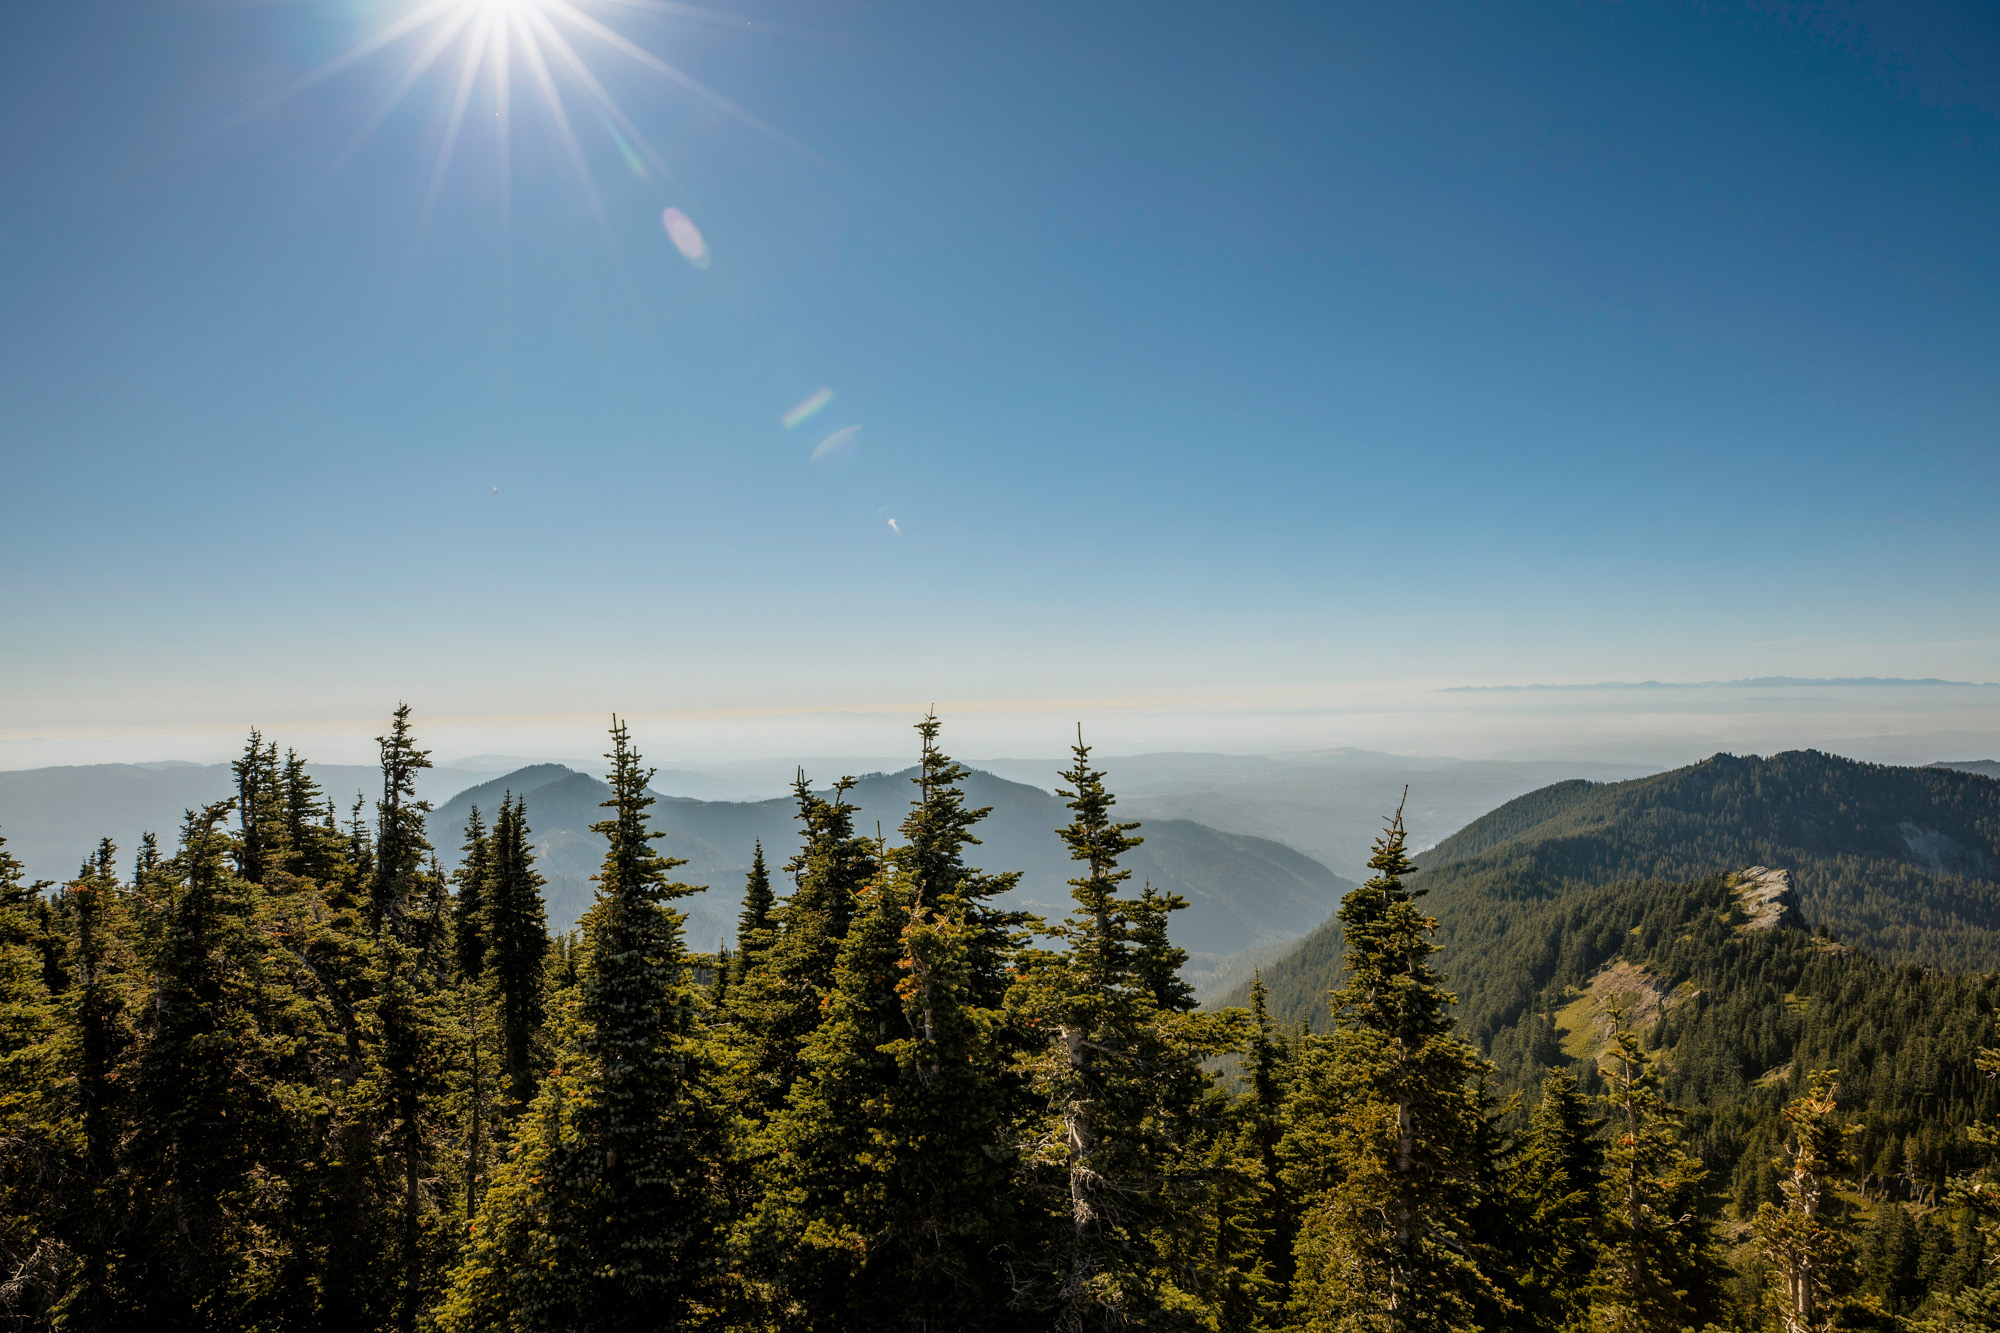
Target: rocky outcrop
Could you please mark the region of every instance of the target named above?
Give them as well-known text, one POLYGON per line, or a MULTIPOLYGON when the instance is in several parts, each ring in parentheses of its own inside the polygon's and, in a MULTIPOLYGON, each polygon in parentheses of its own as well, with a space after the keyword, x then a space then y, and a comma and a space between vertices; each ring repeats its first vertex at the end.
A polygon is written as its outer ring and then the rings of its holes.
POLYGON ((1755 866, 1731 875, 1731 887, 1737 902, 1747 919, 1737 928, 1745 932, 1775 929, 1782 926, 1797 927, 1803 925, 1798 910, 1798 898, 1790 883, 1789 870, 1755 866))

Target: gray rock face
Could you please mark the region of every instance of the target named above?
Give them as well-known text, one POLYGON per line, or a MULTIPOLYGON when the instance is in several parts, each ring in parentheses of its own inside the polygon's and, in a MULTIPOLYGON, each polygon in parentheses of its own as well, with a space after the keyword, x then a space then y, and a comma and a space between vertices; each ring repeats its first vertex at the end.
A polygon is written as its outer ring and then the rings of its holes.
POLYGON ((1799 925, 1798 898, 1791 886, 1789 870, 1755 866, 1736 873, 1732 887, 1738 903, 1749 919, 1739 928, 1745 931, 1758 931, 1799 925))

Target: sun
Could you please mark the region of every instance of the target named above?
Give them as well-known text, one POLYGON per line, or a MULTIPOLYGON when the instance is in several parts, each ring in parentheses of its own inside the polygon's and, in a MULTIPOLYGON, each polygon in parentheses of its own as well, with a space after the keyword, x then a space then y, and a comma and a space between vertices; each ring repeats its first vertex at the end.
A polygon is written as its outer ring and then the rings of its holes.
POLYGON ((346 165, 418 86, 433 77, 449 82, 448 112, 432 165, 418 225, 426 225, 447 180, 470 114, 491 109, 497 140, 503 212, 507 206, 512 131, 518 101, 548 118, 594 214, 603 219, 602 203, 572 113, 587 110, 630 171, 644 179, 672 176, 667 163, 603 84, 589 61, 608 57, 636 65, 704 103, 815 160, 816 156, 632 39, 591 11, 602 8, 637 9, 698 22, 743 21, 669 0, 615 0, 603 5, 584 0, 415 0, 395 17, 362 35, 339 54, 250 109, 245 116, 263 113, 310 87, 370 59, 402 57, 403 72, 346 144, 330 170, 346 165))

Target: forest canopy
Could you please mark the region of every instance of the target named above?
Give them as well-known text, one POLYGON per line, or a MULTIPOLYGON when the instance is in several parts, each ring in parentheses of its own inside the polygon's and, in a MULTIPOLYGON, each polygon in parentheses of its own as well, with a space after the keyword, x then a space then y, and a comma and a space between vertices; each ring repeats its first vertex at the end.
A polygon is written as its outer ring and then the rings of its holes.
MULTIPOLYGON (((127 853, 105 840, 67 883, 30 883, 0 845, 0 1316, 18 1328, 339 1330, 1607 1330, 2000 1328, 1996 1248, 1994 977, 1887 965, 1832 930, 1760 923, 1740 876, 1710 871, 1595 880, 1588 860, 1507 867, 1526 915, 1445 920, 1459 899, 1424 888, 1461 851, 1466 865, 1506 844, 1468 839, 1420 875, 1396 814, 1333 923, 1341 948, 1309 1022, 1276 1020, 1261 979, 1235 1008, 1198 1009, 1172 931, 1184 899, 1134 879, 1128 860, 1142 840, 1080 736, 1060 780, 1071 903, 1041 918, 1005 905, 1014 874, 979 864, 980 821, 934 716, 921 719, 909 805, 895 836, 857 827, 849 779, 795 786, 798 854, 748 871, 733 952, 688 949, 672 844, 651 828, 648 771, 626 726, 611 728, 593 900, 576 931, 550 933, 533 847, 534 808, 511 791, 455 828, 433 828, 415 778, 430 763, 405 706, 380 737, 381 797, 340 811, 316 788, 300 756, 253 732, 235 766, 238 792, 127 853), (1464 1005, 1445 970, 1475 930, 1489 943, 1464 1005)), ((1536 810, 1502 812, 1517 833, 1575 813, 1577 793, 1551 792, 1536 810)))

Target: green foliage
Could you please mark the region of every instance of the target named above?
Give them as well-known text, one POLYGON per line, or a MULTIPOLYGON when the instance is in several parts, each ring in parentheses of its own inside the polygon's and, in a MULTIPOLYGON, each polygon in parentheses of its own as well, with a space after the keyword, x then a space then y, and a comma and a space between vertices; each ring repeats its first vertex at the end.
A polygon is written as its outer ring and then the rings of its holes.
POLYGON ((1633 787, 1567 784, 1524 798, 1423 856, 1419 885, 1394 822, 1329 930, 1237 1011, 1196 1012, 1175 940, 1183 896, 1131 883, 1146 854, 1081 742, 1062 778, 1072 906, 1061 922, 1030 921, 994 901, 1015 879, 970 864, 985 817, 925 717, 914 797, 894 839, 858 834, 850 781, 796 791, 801 841, 780 900, 760 849, 745 886, 737 956, 690 957, 638 756, 616 725, 596 899, 580 931, 551 940, 523 802, 468 824, 465 862, 448 883, 433 859, 415 779, 428 762, 403 707, 382 739, 383 799, 341 820, 292 754, 252 733, 236 766, 235 800, 191 813, 171 858, 147 835, 124 883, 104 842, 67 885, 27 885, 0 843, 0 1320, 40 1329, 838 1330, 1047 1329, 1363 1330, 2000 1329, 1998 1132, 2000 978, 1884 964, 1838 935, 1853 908, 1878 946, 1910 955, 1977 934, 1994 827, 1985 790, 1813 756, 1717 761, 1633 787), (1718 857, 1792 865, 1806 905, 1837 929, 1753 928, 1718 857), (1646 1018, 1611 1038, 1596 1025, 1621 994, 1646 1018), (1338 989, 1295 995, 1311 960, 1338 989))
POLYGON ((1611 1133, 1604 1157, 1600 1252, 1590 1285, 1589 1327, 1596 1333, 1637 1333, 1698 1327, 1719 1310, 1720 1263, 1700 1217, 1705 1167, 1683 1147, 1676 1131, 1677 1108, 1661 1095, 1652 1061, 1633 1032, 1620 1027, 1606 1065, 1600 1071, 1606 1088, 1601 1101, 1611 1133))
POLYGON ((556 1068, 521 1129, 525 1140, 488 1195, 473 1227, 485 1236, 461 1259, 446 1304, 446 1327, 618 1330, 684 1326, 711 1306, 719 1280, 719 1226, 712 1186, 720 1155, 720 1128, 709 1108, 679 915, 666 903, 693 890, 668 878, 677 862, 654 851, 646 818, 648 778, 623 724, 613 724, 610 817, 593 827, 608 840, 595 903, 585 921, 577 1000, 556 1068))
MULTIPOLYGON (((1646 883, 1680 883, 1761 864, 1789 869, 1807 920, 1883 962, 1963 971, 2000 969, 2000 782, 1952 770, 1885 767, 1804 750, 1764 758, 1723 755, 1654 777, 1609 784, 1573 781, 1532 792, 1494 811, 1415 858, 1441 924, 1440 953, 1462 999, 1461 1028, 1466 1038, 1486 1049, 1516 1023, 1556 972, 1571 972, 1574 953, 1596 949, 1616 929, 1573 901, 1581 894, 1646 883)), ((1325 1023, 1321 997, 1338 982, 1342 945, 1338 922, 1328 922, 1267 971, 1273 1013, 1284 1023, 1325 1023)))
POLYGON ((1079 738, 1062 792, 1075 818, 1058 833, 1083 873, 1070 881, 1074 906, 1068 918, 1048 931, 1061 951, 1027 957, 1007 1000, 1012 1020, 1036 1037, 1021 1061, 1034 1111, 1028 1123, 1024 1160, 1028 1196, 1040 1205, 1033 1274, 1021 1301, 1045 1308, 1059 1329, 1161 1326, 1186 1299, 1184 1277, 1160 1271, 1197 1184, 1194 1131, 1208 1084, 1200 1060, 1232 1044, 1211 1019, 1190 1020, 1178 979, 1164 928, 1166 913, 1182 905, 1178 897, 1120 896, 1130 873, 1118 861, 1142 841, 1131 834, 1139 825, 1112 820, 1113 798, 1079 738))
MULTIPOLYGON (((1009 1187, 1014 1160, 1008 1134, 1017 1111, 995 1034, 1002 1015, 988 999, 1012 944, 1002 918, 980 902, 1007 882, 966 867, 961 856, 983 811, 967 809, 956 783, 964 773, 936 748, 937 720, 928 717, 919 729, 924 745, 918 797, 901 829, 905 842, 883 855, 840 945, 822 1022, 803 1046, 800 1075, 761 1140, 763 1193, 747 1228, 760 1299, 782 1326, 804 1328, 990 1328, 1004 1325, 1014 1294, 1006 1260, 1015 1227, 1009 1187)), ((783 935, 768 967, 777 970, 783 935)))
POLYGON ((1294 1181, 1303 1204, 1292 1305, 1299 1327, 1310 1330, 1437 1330, 1473 1328, 1476 1304, 1504 1301, 1468 1249, 1468 1216, 1478 1195, 1480 1107, 1469 1084, 1484 1071, 1478 1055, 1451 1033, 1451 997, 1430 962, 1437 922, 1420 912, 1402 880, 1412 873, 1399 812, 1375 847, 1369 863, 1376 875, 1345 897, 1338 916, 1346 943, 1347 981, 1332 997, 1334 1032, 1309 1074, 1318 1085, 1296 1128, 1294 1181))
POLYGON ((536 1046, 545 1023, 545 971, 551 946, 541 891, 543 880, 535 868, 524 800, 503 800, 491 837, 482 892, 480 926, 485 942, 485 973, 497 998, 499 1034, 512 1109, 524 1108, 534 1097, 539 1079, 536 1046))

